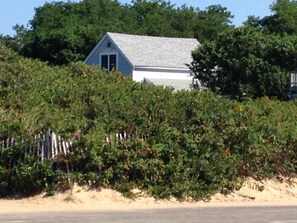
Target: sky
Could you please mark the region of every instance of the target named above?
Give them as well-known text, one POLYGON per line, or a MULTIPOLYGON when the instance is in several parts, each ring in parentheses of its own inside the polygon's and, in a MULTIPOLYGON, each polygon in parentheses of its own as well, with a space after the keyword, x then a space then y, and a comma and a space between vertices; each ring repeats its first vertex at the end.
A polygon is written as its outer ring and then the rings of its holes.
MULTIPOLYGON (((270 6, 275 0, 186 0, 170 0, 171 4, 175 4, 176 6, 180 6, 184 4, 190 6, 197 7, 202 10, 208 7, 206 6, 219 4, 227 8, 234 16, 233 23, 235 26, 239 26, 246 20, 248 15, 253 15, 261 17, 271 15, 270 6)), ((35 13, 34 8, 42 6, 46 2, 52 2, 52 0, 0 0, 0 34, 13 36, 15 34, 12 27, 17 24, 23 25, 28 28, 28 22, 33 18, 35 13)), ((119 0, 119 2, 123 4, 132 2, 129 0, 119 0)), ((81 0, 70 0, 72 2, 78 2, 81 0)), ((68 0, 64 0, 66 3, 68 0)))

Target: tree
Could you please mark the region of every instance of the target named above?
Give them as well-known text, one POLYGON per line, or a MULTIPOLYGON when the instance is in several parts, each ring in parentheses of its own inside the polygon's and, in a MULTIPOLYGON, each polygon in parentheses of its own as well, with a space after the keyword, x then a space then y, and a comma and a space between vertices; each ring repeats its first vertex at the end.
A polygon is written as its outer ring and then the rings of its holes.
POLYGON ((135 0, 130 4, 121 5, 117 0, 84 0, 78 3, 70 2, 57 2, 47 3, 40 7, 35 9, 35 15, 29 23, 31 27, 27 30, 20 26, 16 27, 18 31, 17 39, 20 43, 20 53, 24 56, 39 59, 53 64, 60 65, 75 61, 84 60, 87 55, 106 32, 117 32, 130 34, 134 34, 158 36, 196 38, 201 42, 207 39, 215 39, 220 32, 231 27, 230 22, 232 17, 230 12, 227 9, 220 6, 210 6, 205 10, 201 10, 186 6, 176 7, 168 1, 162 0, 135 0))
POLYGON ((211 90, 219 93, 223 95, 229 95, 234 98, 239 97, 246 96, 255 98, 263 96, 276 97, 282 99, 286 98, 288 90, 288 72, 294 70, 297 66, 297 49, 296 51, 297 38, 292 36, 266 35, 257 28, 246 27, 242 27, 227 31, 219 35, 218 40, 205 43, 193 53, 193 61, 190 67, 194 74, 194 77, 200 79, 203 84, 211 90))
POLYGON ((195 28, 195 38, 196 38, 201 42, 209 40, 213 40, 217 38, 218 34, 225 30, 233 28, 231 24, 231 20, 233 16, 230 11, 228 11, 226 7, 222 7, 221 5, 212 5, 208 7, 203 11, 198 11, 196 27, 195 28))
POLYGON ((174 36, 174 31, 171 25, 171 15, 173 15, 175 10, 174 9, 170 2, 163 1, 157 0, 150 1, 144 0, 137 0, 133 1, 130 10, 134 11, 136 18, 136 22, 138 31, 137 34, 147 35, 154 36, 174 36))
POLYGON ((23 25, 18 25, 18 24, 14 26, 13 29, 16 33, 13 37, 12 37, 8 35, 2 36, 4 35, 0 35, 0 46, 4 46, 13 50, 17 52, 21 51, 19 50, 24 46, 22 45, 24 38, 25 40, 25 34, 27 31, 23 25))
POLYGON ((86 0, 80 3, 60 2, 47 3, 41 7, 35 9, 35 16, 30 22, 31 28, 23 35, 24 45, 21 51, 22 54, 26 56, 40 59, 58 65, 80 60, 84 59, 87 54, 105 32, 119 30, 117 27, 120 26, 119 13, 120 4, 116 1, 106 0, 86 0))
POLYGON ((296 35, 297 33, 297 1, 295 0, 278 0, 272 4, 271 7, 272 15, 268 16, 266 16, 262 18, 251 16, 248 19, 245 23, 246 26, 254 26, 261 27, 265 32, 270 33, 275 33, 281 35, 296 35))
POLYGON ((267 28, 270 32, 273 32, 281 34, 287 34, 292 35, 297 34, 297 1, 293 0, 277 0, 271 7, 273 14, 272 16, 264 17, 262 21, 262 25, 267 28))
POLYGON ((255 27, 261 28, 261 20, 259 16, 258 17, 251 15, 253 16, 248 16, 248 19, 244 22, 243 23, 244 26, 247 26, 257 28, 255 27))
POLYGON ((199 11, 192 7, 187 7, 186 5, 182 5, 182 6, 177 8, 171 16, 171 25, 174 30, 176 38, 177 37, 192 37, 192 39, 195 35, 195 30, 197 22, 197 15, 199 11))
POLYGON ((180 7, 175 7, 169 2, 161 0, 154 0, 150 1, 146 0, 136 0, 131 2, 134 4, 130 8, 135 11, 137 15, 136 20, 138 24, 138 29, 141 30, 141 34, 147 35, 179 37, 194 37, 200 41, 215 39, 220 32, 233 27, 231 23, 232 16, 230 11, 220 5, 211 5, 204 10, 196 9, 183 5, 180 7))
POLYGON ((15 51, 18 51, 20 47, 20 45, 18 41, 17 42, 17 38, 6 35, 7 36, 0 35, 0 47, 4 47, 3 46, 10 48, 15 51))

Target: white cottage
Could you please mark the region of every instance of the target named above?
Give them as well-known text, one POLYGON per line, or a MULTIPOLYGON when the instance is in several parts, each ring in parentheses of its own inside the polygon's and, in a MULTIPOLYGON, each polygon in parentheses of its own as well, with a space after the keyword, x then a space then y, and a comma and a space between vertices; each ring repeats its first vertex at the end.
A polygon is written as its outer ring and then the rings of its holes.
POLYGON ((85 63, 92 65, 97 65, 101 68, 105 68, 109 71, 115 69, 126 75, 131 75, 134 81, 174 87, 176 89, 189 89, 192 83, 192 79, 189 68, 185 65, 192 61, 192 51, 199 46, 199 42, 195 39, 187 38, 177 38, 159 37, 132 35, 107 32, 101 39, 85 60, 85 63))

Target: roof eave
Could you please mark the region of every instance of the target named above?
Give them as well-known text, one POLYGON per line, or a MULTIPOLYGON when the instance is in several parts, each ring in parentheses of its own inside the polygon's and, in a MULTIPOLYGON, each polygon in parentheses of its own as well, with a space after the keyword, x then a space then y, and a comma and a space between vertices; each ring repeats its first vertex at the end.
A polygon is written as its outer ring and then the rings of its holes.
POLYGON ((183 70, 188 71, 189 69, 189 68, 185 66, 186 67, 172 67, 160 66, 156 66, 140 65, 135 65, 134 68, 137 69, 151 69, 166 70, 181 70, 181 71, 183 70))
POLYGON ((108 32, 107 34, 109 38, 109 39, 115 47, 117 50, 117 51, 121 53, 122 55, 130 65, 132 68, 133 70, 135 67, 135 66, 131 61, 125 54, 118 46, 117 44, 109 34, 108 32))
POLYGON ((93 49, 88 55, 84 61, 85 64, 90 58, 93 54, 95 51, 96 53, 96 51, 104 40, 105 38, 108 34, 109 33, 105 33, 103 36, 93 49))

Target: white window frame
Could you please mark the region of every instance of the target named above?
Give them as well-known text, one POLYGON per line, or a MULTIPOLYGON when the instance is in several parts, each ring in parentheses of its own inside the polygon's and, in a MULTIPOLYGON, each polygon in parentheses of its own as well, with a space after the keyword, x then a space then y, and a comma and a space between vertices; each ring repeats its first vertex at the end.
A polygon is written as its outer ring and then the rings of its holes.
POLYGON ((99 64, 100 70, 102 66, 102 62, 101 60, 102 56, 103 56, 107 55, 108 57, 108 70, 107 68, 108 72, 110 69, 109 64, 110 66, 110 55, 115 55, 116 57, 116 70, 118 70, 118 65, 119 61, 118 52, 102 52, 104 53, 100 53, 99 56, 99 64))

